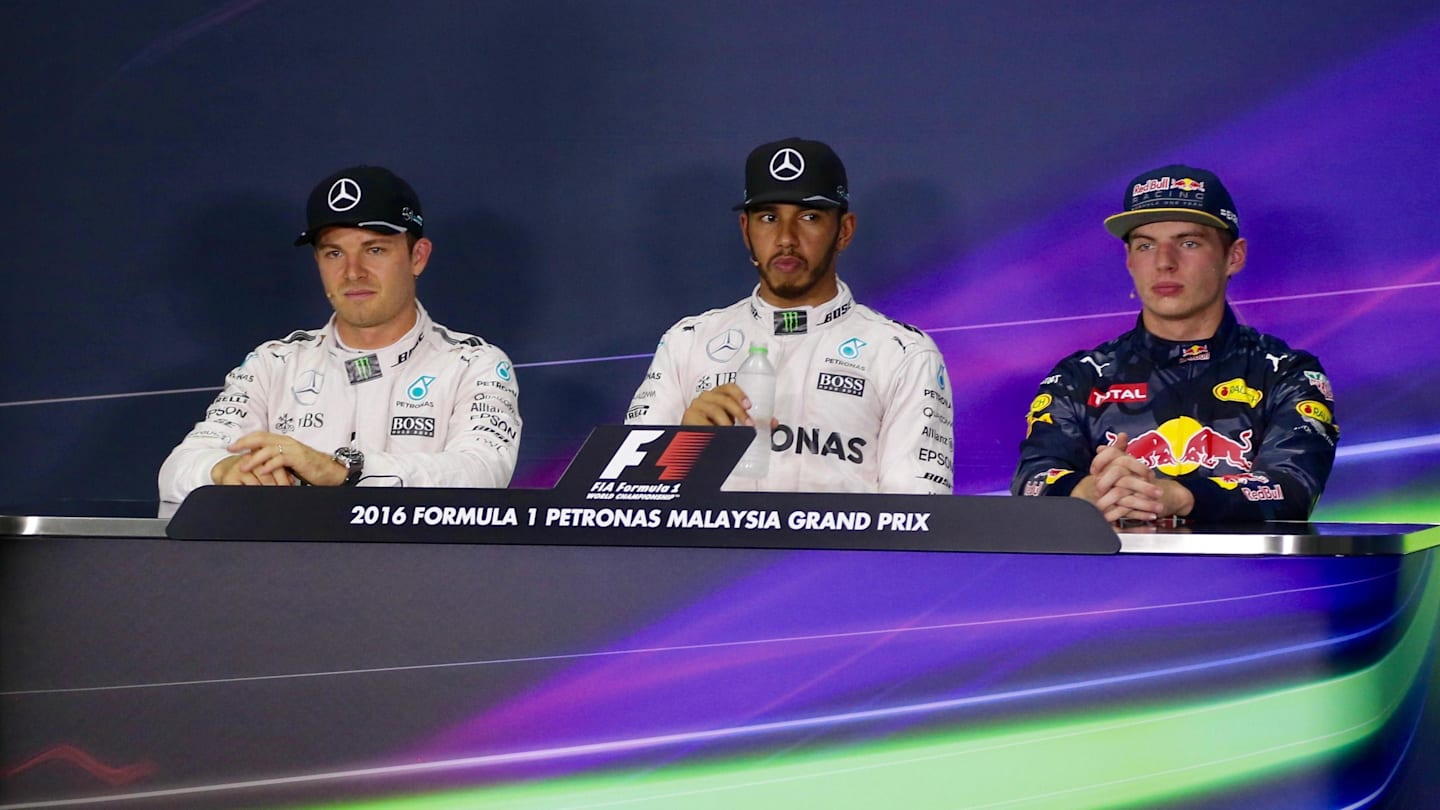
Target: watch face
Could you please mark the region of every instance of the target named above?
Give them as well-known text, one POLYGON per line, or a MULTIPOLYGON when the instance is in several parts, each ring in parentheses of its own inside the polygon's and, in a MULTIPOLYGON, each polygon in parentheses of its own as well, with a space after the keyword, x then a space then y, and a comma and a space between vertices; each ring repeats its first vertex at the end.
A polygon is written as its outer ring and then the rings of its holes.
POLYGON ((347 474, 341 485, 352 486, 360 479, 363 470, 364 456, 360 450, 352 447, 341 447, 335 451, 332 457, 338 462, 345 466, 347 474))

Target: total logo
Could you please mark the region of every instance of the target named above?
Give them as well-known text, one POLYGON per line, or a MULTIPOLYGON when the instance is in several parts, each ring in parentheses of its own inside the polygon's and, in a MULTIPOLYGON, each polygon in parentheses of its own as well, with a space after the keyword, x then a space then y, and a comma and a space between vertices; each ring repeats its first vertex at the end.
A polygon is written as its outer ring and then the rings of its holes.
POLYGON ((1134 384, 1119 384, 1110 386, 1106 390, 1092 389, 1089 395, 1088 404, 1092 407, 1098 407, 1110 403, 1140 403, 1148 401, 1148 383, 1136 383, 1134 384))
POLYGON ((424 399, 428 396, 431 384, 437 379, 435 376, 425 375, 421 375, 414 381, 410 385, 407 390, 407 395, 410 400, 418 402, 424 399))
MULTIPOLYGON (((1157 427, 1131 439, 1126 449, 1129 454, 1144 461, 1149 467, 1167 475, 1180 476, 1201 468, 1212 470, 1222 464, 1232 469, 1244 472, 1250 471, 1252 466, 1249 456, 1253 449, 1251 442, 1252 430, 1241 431, 1238 442, 1188 416, 1168 420, 1157 427)), ((1112 445, 1117 435, 1107 431, 1107 439, 1112 445)))
POLYGON ((837 353, 843 358, 850 360, 854 360, 859 358, 861 354, 861 350, 870 344, 857 337, 852 337, 837 346, 837 353))

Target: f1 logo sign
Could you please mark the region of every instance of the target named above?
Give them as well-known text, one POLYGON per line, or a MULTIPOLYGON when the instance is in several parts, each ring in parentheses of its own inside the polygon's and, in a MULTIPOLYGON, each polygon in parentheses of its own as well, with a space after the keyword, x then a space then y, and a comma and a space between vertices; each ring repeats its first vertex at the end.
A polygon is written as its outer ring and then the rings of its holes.
MULTIPOLYGON (((661 481, 678 481, 686 478, 704 449, 714 436, 710 433, 678 431, 661 453, 654 465, 662 470, 657 478, 661 481)), ((668 431, 637 429, 629 432, 598 478, 602 480, 615 480, 627 469, 643 465, 650 453, 641 449, 663 436, 668 431)))
POLYGON ((652 442, 664 434, 663 430, 634 430, 628 434, 598 478, 604 480, 615 480, 623 470, 629 467, 638 466, 645 460, 646 453, 638 449, 652 442))

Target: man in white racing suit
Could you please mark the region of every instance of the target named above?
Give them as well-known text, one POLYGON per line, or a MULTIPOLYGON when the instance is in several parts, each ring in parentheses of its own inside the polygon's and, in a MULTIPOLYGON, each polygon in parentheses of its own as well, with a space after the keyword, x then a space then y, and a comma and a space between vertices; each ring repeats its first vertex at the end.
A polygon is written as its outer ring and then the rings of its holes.
POLYGON ((477 337, 455 332, 433 322, 416 297, 416 280, 428 264, 432 243, 423 237, 423 217, 417 195, 405 181, 384 168, 360 166, 338 171, 317 185, 307 204, 308 224, 295 245, 311 245, 334 314, 326 326, 262 344, 226 377, 226 385, 199 422, 165 460, 158 477, 162 512, 172 510, 191 490, 207 484, 506 487, 515 467, 521 429, 515 373, 506 353, 477 337))
POLYGON ((753 295, 731 306, 680 320, 664 334, 626 416, 627 424, 754 425, 747 412, 752 405, 734 379, 751 343, 765 345, 777 374, 769 472, 759 479, 730 476, 724 490, 847 492, 950 493, 953 448, 952 395, 941 354, 931 337, 854 301, 849 288, 836 276, 835 259, 853 239, 856 216, 848 211, 848 182, 839 157, 824 143, 793 138, 756 147, 746 162, 746 199, 738 206, 741 235, 760 276, 753 295))

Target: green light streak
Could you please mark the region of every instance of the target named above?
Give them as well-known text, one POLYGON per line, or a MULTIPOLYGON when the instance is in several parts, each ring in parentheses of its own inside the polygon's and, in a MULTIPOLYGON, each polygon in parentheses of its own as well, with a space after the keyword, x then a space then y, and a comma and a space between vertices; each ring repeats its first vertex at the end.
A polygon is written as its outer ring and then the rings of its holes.
POLYGON ((1151 805, 1171 799, 1233 787, 1335 758, 1383 728, 1422 669, 1440 611, 1440 569, 1438 565, 1428 576, 1417 615, 1390 653, 1369 667, 1329 679, 1227 699, 1173 704, 1165 708, 1119 713, 1112 712, 870 744, 856 748, 560 780, 328 806, 358 810, 440 810, 444 808, 503 808, 507 810, 554 810, 558 808, 692 808, 698 810, 742 808, 868 808, 900 806, 917 810, 976 808, 1084 808, 1151 805))
POLYGON ((1403 497, 1392 493, 1382 497, 1362 502, 1340 504, 1333 507, 1323 506, 1316 511, 1313 520, 1320 521, 1375 523, 1421 523, 1440 524, 1440 495, 1429 494, 1425 497, 1403 497))
POLYGON ((1317 521, 1390 523, 1423 523, 1440 524, 1440 477, 1432 472, 1400 487, 1391 488, 1381 495, 1361 500, 1330 503, 1323 496, 1312 518, 1317 521))

